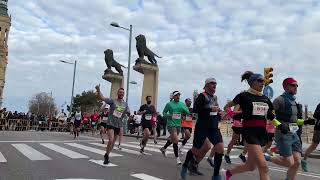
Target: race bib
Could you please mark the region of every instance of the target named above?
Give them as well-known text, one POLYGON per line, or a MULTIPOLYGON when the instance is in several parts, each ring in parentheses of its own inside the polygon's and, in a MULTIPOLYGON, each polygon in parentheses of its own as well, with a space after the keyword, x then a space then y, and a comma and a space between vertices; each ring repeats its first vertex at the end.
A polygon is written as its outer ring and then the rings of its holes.
POLYGON ((266 115, 269 108, 268 104, 263 102, 252 102, 253 106, 253 107, 252 115, 264 116, 266 115))
POLYGON ((150 121, 152 119, 152 115, 150 114, 146 114, 145 116, 145 120, 150 121))
POLYGON ((289 128, 291 133, 296 133, 299 129, 298 125, 295 123, 291 123, 293 124, 289 124, 289 128))
POLYGON ((92 122, 92 125, 95 125, 96 123, 97 122, 92 122))
POLYGON ((181 119, 181 113, 173 113, 172 115, 172 119, 181 119))
POLYGON ((103 120, 104 121, 108 121, 108 117, 103 117, 102 121, 103 120))
POLYGON ((214 116, 218 114, 218 112, 210 112, 210 116, 214 116))
POLYGON ((118 117, 116 118, 121 118, 123 114, 123 113, 125 110, 126 109, 122 106, 117 106, 115 110, 114 111, 113 116, 118 117))
POLYGON ((186 116, 186 119, 184 120, 188 121, 192 121, 192 117, 190 116, 186 116))

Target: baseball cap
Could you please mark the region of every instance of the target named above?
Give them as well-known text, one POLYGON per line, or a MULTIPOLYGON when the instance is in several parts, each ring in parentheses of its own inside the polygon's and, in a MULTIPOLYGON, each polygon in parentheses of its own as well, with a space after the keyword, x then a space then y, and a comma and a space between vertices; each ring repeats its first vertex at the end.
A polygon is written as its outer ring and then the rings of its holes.
POLYGON ((215 78, 207 78, 205 81, 205 85, 209 84, 210 83, 215 83, 216 84, 217 83, 215 78))
POLYGON ((284 90, 288 85, 294 85, 292 84, 298 85, 298 82, 293 78, 286 78, 283 82, 283 86, 284 90))

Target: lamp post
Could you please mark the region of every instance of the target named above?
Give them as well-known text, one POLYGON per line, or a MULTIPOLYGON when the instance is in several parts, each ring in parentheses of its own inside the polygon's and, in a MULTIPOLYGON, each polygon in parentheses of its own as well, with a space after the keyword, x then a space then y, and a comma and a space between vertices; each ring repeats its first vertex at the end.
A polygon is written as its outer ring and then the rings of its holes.
POLYGON ((115 22, 111 22, 111 24, 110 25, 114 27, 123 29, 129 31, 129 49, 128 62, 127 83, 126 97, 126 101, 128 104, 129 90, 130 76, 130 72, 131 66, 130 68, 131 54, 131 49, 132 33, 132 26, 131 24, 129 28, 127 28, 123 27, 119 25, 119 24, 115 22))
POLYGON ((76 69, 77 62, 78 61, 74 60, 74 63, 69 62, 67 61, 61 60, 59 61, 66 64, 70 64, 74 65, 73 79, 72 88, 72 92, 70 106, 70 111, 69 111, 71 115, 73 108, 73 104, 74 90, 75 81, 76 69))

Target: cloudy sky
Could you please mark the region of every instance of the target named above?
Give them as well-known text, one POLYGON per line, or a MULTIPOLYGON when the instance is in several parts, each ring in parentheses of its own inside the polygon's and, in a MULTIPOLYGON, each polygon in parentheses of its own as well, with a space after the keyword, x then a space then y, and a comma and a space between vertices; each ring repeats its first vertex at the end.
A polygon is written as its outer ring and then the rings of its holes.
MULTIPOLYGON (((75 92, 80 93, 85 90, 93 89, 96 84, 100 83, 105 94, 109 95, 110 83, 101 78, 105 67, 103 51, 109 48, 113 49, 115 58, 123 65, 127 65, 128 47, 128 31, 109 26, 110 22, 115 21, 126 27, 133 24, 133 37, 143 33, 146 37, 148 47, 163 58, 158 60, 160 71, 158 110, 162 110, 172 90, 181 90, 182 98, 191 97, 194 89, 201 90, 206 77, 215 77, 218 82, 217 94, 221 105, 225 105, 226 99, 231 99, 239 92, 247 88, 246 83, 240 83, 240 75, 247 70, 263 73, 263 67, 270 66, 274 68, 274 81, 272 85, 276 96, 282 93, 282 80, 289 76, 295 77, 299 82, 298 101, 304 104, 309 104, 312 110, 319 102, 319 88, 320 80, 319 75, 320 61, 318 60, 320 44, 320 1, 314 0, 243 0, 239 1, 229 0, 163 0, 159 1, 109 0, 66 0, 62 1, 50 0, 10 0, 8 5, 12 20, 12 24, 9 39, 9 53, 4 96, 4 106, 12 110, 28 111, 27 103, 31 96, 39 92, 52 92, 58 106, 70 101, 73 66, 61 63, 57 60, 78 60, 75 92)), ((132 70, 131 80, 137 81, 139 85, 130 85, 129 105, 136 110, 140 104, 143 76, 132 70)), ((133 38, 132 47, 132 65, 138 56, 135 49, 135 42, 133 38)))

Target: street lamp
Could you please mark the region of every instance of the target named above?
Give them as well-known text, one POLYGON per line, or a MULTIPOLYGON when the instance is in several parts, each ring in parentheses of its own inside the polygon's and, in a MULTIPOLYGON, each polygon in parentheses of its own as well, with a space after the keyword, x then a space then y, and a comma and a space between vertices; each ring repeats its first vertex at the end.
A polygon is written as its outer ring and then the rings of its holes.
POLYGON ((76 70, 76 66, 77 62, 78 61, 74 60, 74 63, 62 60, 60 60, 60 62, 68 64, 73 64, 74 66, 73 81, 72 88, 72 92, 70 106, 70 112, 69 110, 70 114, 72 113, 73 105, 74 90, 75 78, 76 70))
POLYGON ((115 22, 111 22, 111 24, 110 25, 114 27, 123 29, 129 31, 129 49, 128 62, 127 83, 126 97, 126 101, 128 104, 129 90, 130 76, 130 72, 131 66, 130 68, 131 53, 131 49, 132 33, 132 26, 131 24, 129 28, 127 28, 123 27, 119 25, 119 24, 115 22))

